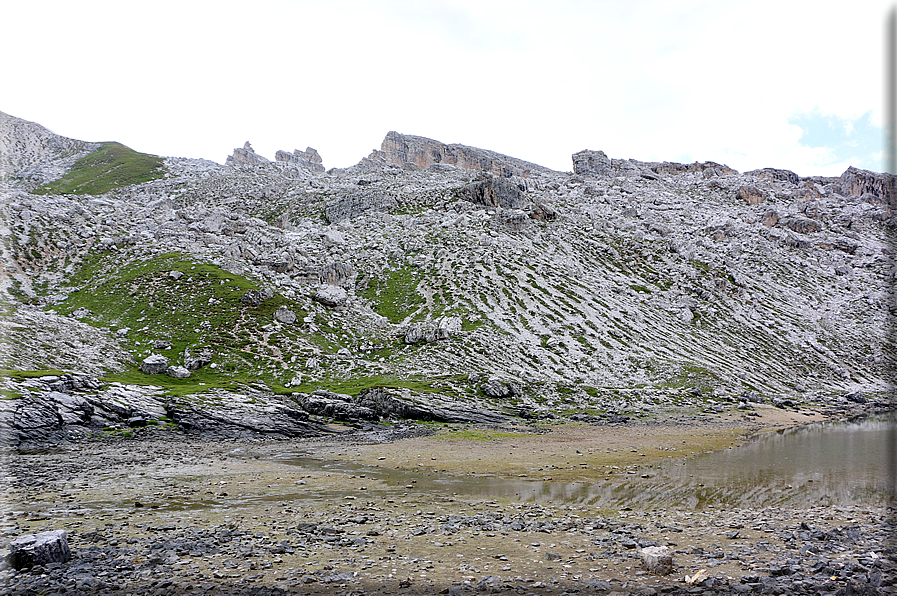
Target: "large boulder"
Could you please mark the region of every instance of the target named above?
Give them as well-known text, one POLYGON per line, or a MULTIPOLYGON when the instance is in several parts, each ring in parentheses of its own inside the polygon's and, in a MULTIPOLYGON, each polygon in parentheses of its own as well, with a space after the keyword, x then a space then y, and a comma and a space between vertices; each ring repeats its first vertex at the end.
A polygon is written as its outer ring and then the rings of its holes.
POLYGON ((288 309, 284 306, 280 306, 274 314, 274 319, 280 323, 289 324, 295 323, 297 317, 295 313, 288 309))
POLYGON ((56 530, 21 536, 12 541, 9 546, 10 552, 8 559, 14 569, 23 569, 32 567, 36 565, 43 565, 68 561, 72 557, 68 545, 66 532, 61 530, 56 530))
POLYGON ((161 374, 165 373, 168 367, 168 358, 159 354, 155 354, 144 359, 140 366, 140 370, 145 374, 161 374))
POLYGON ((413 323, 406 328, 404 336, 405 344, 430 343, 440 340, 447 340, 461 331, 462 325, 460 317, 452 316, 441 318, 431 322, 413 323))
POLYGON ((273 298, 274 294, 270 288, 265 288, 260 290, 249 290, 242 296, 240 300, 243 305, 255 307, 259 306, 266 300, 273 298))
POLYGON ((572 156, 574 173, 581 176, 598 177, 608 176, 613 174, 613 169, 612 162, 603 151, 584 150, 576 153, 572 156))
POLYGON ((314 295, 314 300, 324 305, 332 308, 339 307, 345 304, 348 299, 348 294, 343 288, 326 284, 322 284, 316 291, 314 295))

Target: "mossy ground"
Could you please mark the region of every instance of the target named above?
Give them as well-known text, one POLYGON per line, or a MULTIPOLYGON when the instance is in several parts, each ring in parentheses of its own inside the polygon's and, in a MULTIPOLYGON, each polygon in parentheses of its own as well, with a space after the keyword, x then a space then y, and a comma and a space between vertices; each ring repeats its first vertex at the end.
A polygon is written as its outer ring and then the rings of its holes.
POLYGON ((85 194, 98 195, 120 187, 146 182, 164 177, 164 158, 137 152, 117 142, 103 143, 100 149, 78 160, 64 176, 33 191, 34 194, 85 194))

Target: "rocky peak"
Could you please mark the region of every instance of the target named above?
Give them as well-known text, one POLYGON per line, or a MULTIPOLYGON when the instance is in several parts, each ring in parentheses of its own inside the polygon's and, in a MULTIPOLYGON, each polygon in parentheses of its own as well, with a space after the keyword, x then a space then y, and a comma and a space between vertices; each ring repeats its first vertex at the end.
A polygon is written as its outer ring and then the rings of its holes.
POLYGON ((322 164, 322 159, 317 150, 307 146, 306 151, 295 150, 292 154, 286 151, 278 150, 275 155, 275 160, 279 162, 284 162, 297 165, 311 171, 319 172, 323 172, 324 168, 322 164))
POLYGON ((225 165, 231 166, 240 165, 252 165, 269 163, 268 159, 256 153, 247 140, 242 148, 235 148, 233 154, 227 158, 225 165))
POLYGON ((496 176, 507 178, 513 176, 528 177, 535 172, 552 172, 548 168, 495 152, 459 144, 446 144, 432 139, 390 131, 383 140, 380 150, 375 150, 367 159, 374 161, 379 161, 407 168, 416 168, 425 169, 436 164, 446 164, 468 169, 490 172, 496 176))

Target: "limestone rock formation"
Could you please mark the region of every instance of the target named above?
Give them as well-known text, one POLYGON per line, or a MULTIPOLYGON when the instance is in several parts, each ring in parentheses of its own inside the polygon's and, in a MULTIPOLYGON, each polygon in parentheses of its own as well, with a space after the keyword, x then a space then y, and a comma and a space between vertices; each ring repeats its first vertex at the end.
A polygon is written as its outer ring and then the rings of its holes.
POLYGON ((855 195, 859 196, 870 195, 878 201, 897 207, 897 176, 885 173, 877 173, 856 168, 851 166, 840 176, 840 193, 846 196, 855 195))
POLYGON ((235 148, 232 155, 227 158, 225 162, 226 166, 249 165, 256 165, 269 163, 268 159, 256 153, 247 140, 242 148, 235 148))
POLYGON ((738 172, 727 166, 713 162, 696 162, 689 164, 685 164, 673 162, 644 162, 633 160, 610 159, 603 151, 584 150, 573 154, 573 170, 576 175, 594 178, 614 176, 640 176, 647 179, 655 179, 659 176, 666 176, 688 174, 698 174, 703 178, 734 174, 738 172))
POLYGON ((297 165, 305 169, 315 172, 322 172, 325 170, 322 164, 322 159, 319 153, 311 147, 307 147, 305 151, 295 150, 292 154, 286 151, 278 150, 275 155, 275 161, 297 165))
POLYGON ((432 139, 390 131, 383 140, 380 150, 371 154, 368 159, 379 159, 391 164, 401 166, 411 163, 418 168, 425 169, 436 164, 447 164, 467 169, 489 172, 496 176, 503 177, 519 176, 525 178, 536 172, 551 172, 548 168, 488 150, 457 144, 446 144, 432 139))

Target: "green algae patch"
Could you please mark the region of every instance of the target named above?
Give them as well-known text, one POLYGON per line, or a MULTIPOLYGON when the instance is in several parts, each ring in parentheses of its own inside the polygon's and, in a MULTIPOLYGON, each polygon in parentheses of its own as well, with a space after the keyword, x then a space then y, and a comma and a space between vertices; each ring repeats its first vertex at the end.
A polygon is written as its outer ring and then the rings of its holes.
POLYGON ((82 194, 99 195, 114 189, 162 178, 165 174, 163 157, 138 152, 118 142, 107 142, 94 152, 78 160, 66 174, 57 180, 44 185, 34 190, 32 194, 82 194))
POLYGON ((487 429, 466 428, 449 428, 439 433, 434 438, 441 440, 460 441, 487 442, 499 442, 505 439, 520 438, 525 437, 529 434, 523 432, 503 431, 487 429))

